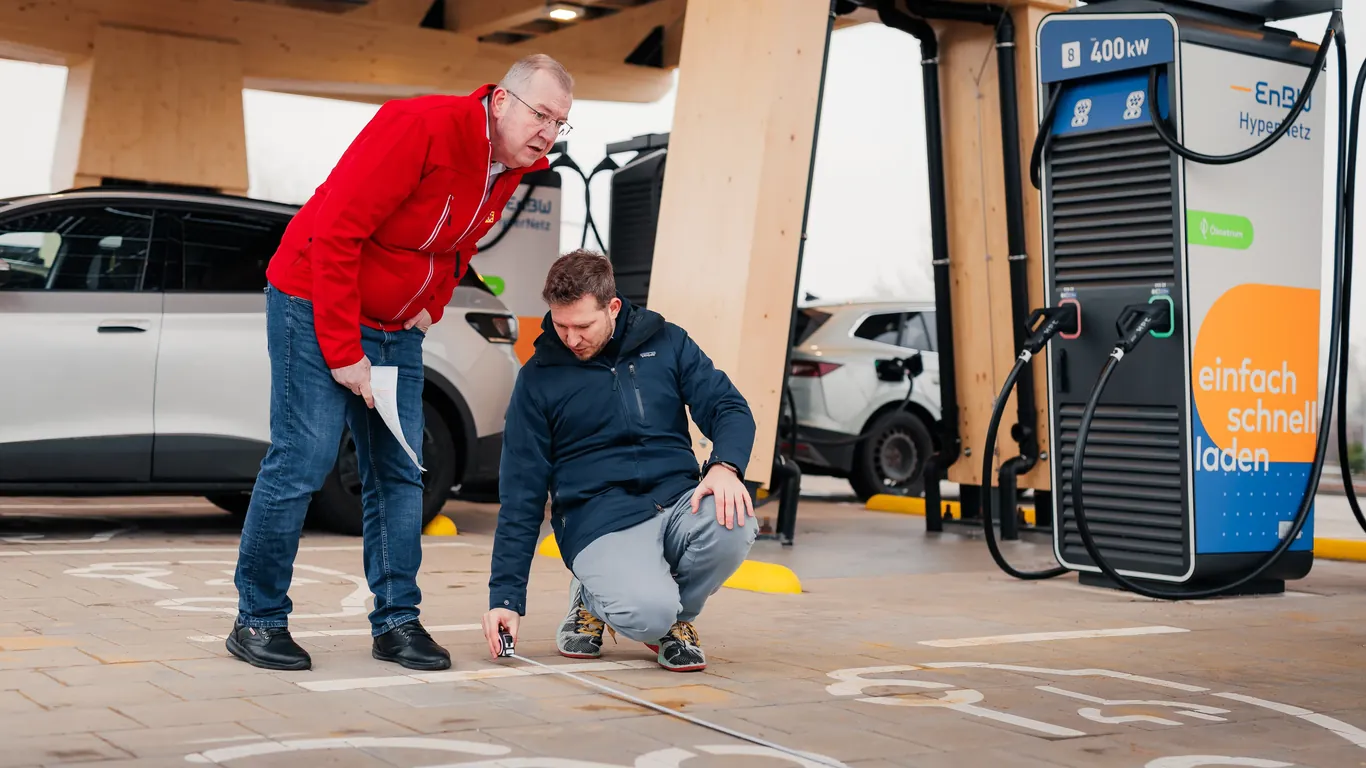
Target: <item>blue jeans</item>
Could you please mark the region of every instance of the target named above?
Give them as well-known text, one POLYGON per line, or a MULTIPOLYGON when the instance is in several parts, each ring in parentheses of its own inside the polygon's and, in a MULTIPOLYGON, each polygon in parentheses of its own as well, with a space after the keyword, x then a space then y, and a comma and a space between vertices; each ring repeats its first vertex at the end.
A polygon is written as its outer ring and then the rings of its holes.
MULTIPOLYGON (((311 499, 335 464, 345 424, 355 441, 362 484, 364 567, 375 605, 369 616, 373 636, 418 618, 420 593, 415 579, 420 568, 423 482, 421 475, 376 411, 367 407, 364 400, 336 382, 325 362, 315 334, 312 303, 267 286, 267 343, 271 369, 270 428, 271 444, 261 464, 242 531, 235 580, 239 596, 238 620, 247 627, 286 627, 292 606, 288 593, 302 528, 311 499)), ((385 332, 362 326, 362 349, 372 365, 398 366, 398 412, 405 437, 421 461, 424 373, 422 352, 423 332, 416 330, 385 332)))

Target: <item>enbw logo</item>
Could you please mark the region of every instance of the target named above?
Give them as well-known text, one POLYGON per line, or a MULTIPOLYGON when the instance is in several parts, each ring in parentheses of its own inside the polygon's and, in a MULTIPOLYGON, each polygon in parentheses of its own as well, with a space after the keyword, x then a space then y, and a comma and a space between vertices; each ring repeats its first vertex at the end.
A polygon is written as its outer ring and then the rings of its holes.
MULTIPOLYGON (((1288 109, 1292 108, 1300 95, 1302 89, 1289 85, 1274 86, 1266 81, 1259 81, 1251 88, 1240 86, 1231 86, 1236 90, 1251 93, 1258 104, 1288 109)), ((1312 93, 1306 100, 1304 109, 1305 113, 1311 111, 1312 103, 1312 93)))

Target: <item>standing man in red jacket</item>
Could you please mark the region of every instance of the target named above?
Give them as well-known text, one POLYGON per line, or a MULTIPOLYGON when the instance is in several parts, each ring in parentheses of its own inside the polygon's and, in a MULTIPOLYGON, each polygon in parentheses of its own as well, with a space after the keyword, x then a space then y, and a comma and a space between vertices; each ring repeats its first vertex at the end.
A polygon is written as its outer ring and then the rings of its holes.
POLYGON ((271 366, 271 441, 253 491, 240 542, 235 581, 239 596, 238 616, 225 644, 232 654, 260 668, 294 670, 311 668, 311 657, 288 634, 289 588, 306 509, 336 460, 344 424, 355 439, 363 486, 365 572, 375 601, 370 617, 373 657, 423 671, 449 668, 450 654, 430 637, 418 620, 423 481, 420 472, 376 412, 370 386, 371 364, 398 367, 398 415, 407 443, 422 456, 423 335, 442 315, 480 240, 497 221, 523 174, 548 167, 545 156, 559 136, 567 133, 573 81, 561 64, 538 54, 516 62, 498 85, 486 85, 466 96, 435 95, 387 102, 351 144, 324 183, 292 220, 267 270, 267 343, 271 366))

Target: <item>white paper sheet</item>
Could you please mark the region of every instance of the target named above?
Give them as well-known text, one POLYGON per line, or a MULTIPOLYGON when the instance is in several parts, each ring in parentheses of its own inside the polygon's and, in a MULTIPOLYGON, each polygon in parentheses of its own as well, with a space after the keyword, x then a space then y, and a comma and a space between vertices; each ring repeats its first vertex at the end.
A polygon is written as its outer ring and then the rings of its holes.
POLYGON ((371 387, 375 408, 392 433, 398 440, 409 457, 422 472, 427 471, 419 463, 415 452, 407 442, 402 430, 398 414, 397 398, 398 370, 397 366, 371 366, 371 387))

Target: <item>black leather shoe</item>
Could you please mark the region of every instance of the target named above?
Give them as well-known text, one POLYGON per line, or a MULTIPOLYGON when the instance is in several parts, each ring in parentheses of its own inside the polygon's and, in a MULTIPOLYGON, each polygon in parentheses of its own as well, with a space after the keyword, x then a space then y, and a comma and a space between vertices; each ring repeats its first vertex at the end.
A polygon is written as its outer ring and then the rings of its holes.
POLYGON ((311 668, 311 656, 293 640, 287 628, 256 628, 235 624, 231 633, 226 640, 226 647, 234 656, 257 667, 274 670, 306 670, 311 668))
POLYGON ((394 662, 404 667, 417 670, 447 670, 451 665, 450 655, 448 651, 436 643, 418 621, 412 621, 399 626, 373 639, 372 656, 377 660, 394 662))

